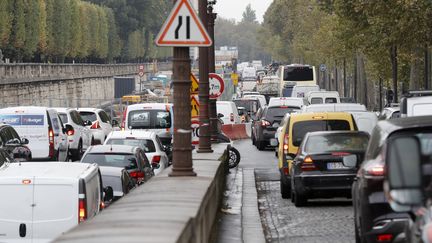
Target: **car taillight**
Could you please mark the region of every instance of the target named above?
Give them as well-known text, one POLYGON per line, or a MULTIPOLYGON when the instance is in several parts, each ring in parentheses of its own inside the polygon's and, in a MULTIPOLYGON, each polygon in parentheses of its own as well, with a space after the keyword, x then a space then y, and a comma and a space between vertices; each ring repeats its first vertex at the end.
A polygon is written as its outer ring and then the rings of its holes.
POLYGON ((284 167, 283 170, 283 171, 285 175, 289 175, 289 168, 288 167, 284 167))
POLYGON ((234 114, 232 113, 230 113, 230 121, 233 122, 234 122, 234 114))
POLYGON ((48 131, 49 139, 49 157, 51 157, 51 159, 54 155, 54 133, 52 129, 50 127, 48 131))
POLYGON ((133 178, 137 179, 141 179, 144 178, 145 174, 144 176, 144 172, 138 171, 132 171, 131 173, 130 171, 130 176, 133 178))
POLYGON ((285 154, 288 154, 289 144, 289 135, 287 134, 285 134, 283 144, 283 149, 285 154))
POLYGON ((127 106, 123 112, 123 115, 121 125, 122 130, 126 129, 125 128, 125 124, 127 112, 127 106))
POLYGON ((366 175, 371 176, 384 176, 384 165, 382 164, 375 164, 366 168, 365 167, 366 175))
POLYGON ((67 133, 68 136, 73 136, 74 134, 74 130, 68 130, 67 133))
POLYGON ((86 208, 86 204, 85 199, 79 199, 79 222, 82 222, 86 220, 87 216, 86 208))
POLYGON ((393 235, 391 234, 380 234, 378 235, 377 236, 377 242, 391 242, 393 238, 393 235))
POLYGON ((96 121, 91 125, 90 129, 100 129, 101 128, 99 124, 99 121, 96 121))
POLYGON ((269 121, 265 120, 261 120, 261 125, 262 127, 266 127, 271 125, 269 121))
POLYGON ((160 163, 161 156, 159 155, 155 155, 154 157, 153 155, 152 163, 160 163))
POLYGON ((317 169, 313 163, 313 161, 311 157, 307 156, 304 159, 302 164, 301 165, 301 170, 304 171, 310 171, 317 170, 317 169))

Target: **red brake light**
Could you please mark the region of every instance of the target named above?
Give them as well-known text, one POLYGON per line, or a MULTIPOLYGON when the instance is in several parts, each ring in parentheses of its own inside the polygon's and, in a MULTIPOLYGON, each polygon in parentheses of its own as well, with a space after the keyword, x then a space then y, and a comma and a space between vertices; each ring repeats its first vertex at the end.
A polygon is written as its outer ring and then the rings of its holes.
POLYGON ((138 171, 132 171, 131 173, 130 171, 130 176, 133 178, 137 179, 141 179, 144 178, 145 174, 144 176, 144 172, 138 171))
POLYGON ((152 163, 159 163, 161 158, 161 156, 159 155, 155 155, 154 157, 153 155, 152 163))
POLYGON ((338 156, 343 157, 351 154, 347 152, 333 152, 332 155, 334 156, 338 156))
POLYGON ((67 133, 68 136, 70 136, 74 135, 74 130, 68 130, 67 133))
POLYGON ((263 120, 261 120, 261 125, 262 127, 266 127, 271 125, 269 121, 263 120))
POLYGON ((230 121, 233 122, 234 122, 234 114, 232 113, 230 113, 230 121))
POLYGON ((85 221, 87 217, 85 201, 84 199, 79 199, 79 222, 81 222, 85 221))
POLYGON ((313 163, 313 161, 311 157, 310 156, 306 156, 304 159, 302 165, 301 163, 301 167, 302 171, 310 171, 317 170, 317 169, 313 163))
POLYGON ((393 238, 393 235, 391 234, 381 234, 377 236, 377 241, 380 242, 391 242, 393 238))
POLYGON ((49 156, 51 159, 54 155, 54 133, 52 129, 50 128, 48 129, 49 141, 49 156))
POLYGON ((91 129, 100 129, 101 128, 99 124, 99 121, 95 121, 90 128, 91 129))
POLYGON ((285 175, 289 175, 289 168, 288 167, 284 167, 283 170, 283 171, 285 175))
POLYGON ((371 166, 366 168, 365 170, 367 175, 372 176, 384 176, 384 165, 380 164, 375 164, 371 166))

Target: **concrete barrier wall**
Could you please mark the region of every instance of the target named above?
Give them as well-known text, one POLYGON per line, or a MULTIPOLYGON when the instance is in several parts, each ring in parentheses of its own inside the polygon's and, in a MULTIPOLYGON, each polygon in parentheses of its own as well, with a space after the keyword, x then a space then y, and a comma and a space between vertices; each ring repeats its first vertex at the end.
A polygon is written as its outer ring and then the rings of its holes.
POLYGON ((193 164, 197 177, 168 177, 171 167, 163 172, 118 201, 91 220, 84 222, 53 242, 87 242, 91 243, 102 242, 109 243, 114 242, 184 243, 205 243, 210 241, 210 236, 222 198, 225 184, 225 169, 226 163, 221 162, 218 158, 227 158, 226 151, 226 145, 213 145, 214 154, 193 154, 194 159, 193 164))
POLYGON ((243 123, 241 124, 223 124, 222 126, 222 130, 224 134, 232 140, 245 139, 250 138, 251 134, 250 133, 250 128, 251 124, 249 123, 243 123))
MULTIPOLYGON (((127 76, 139 79, 137 75, 138 69, 138 64, 109 64, 105 65, 93 64, 0 64, 0 102, 1 106, 14 106, 27 105, 50 106, 73 106, 73 100, 87 100, 88 106, 94 106, 104 101, 112 100, 114 97, 114 76, 127 76), (90 98, 92 101, 88 102, 90 98)), ((151 63, 144 64, 146 72, 171 70, 171 63, 159 63, 155 65, 151 63)))

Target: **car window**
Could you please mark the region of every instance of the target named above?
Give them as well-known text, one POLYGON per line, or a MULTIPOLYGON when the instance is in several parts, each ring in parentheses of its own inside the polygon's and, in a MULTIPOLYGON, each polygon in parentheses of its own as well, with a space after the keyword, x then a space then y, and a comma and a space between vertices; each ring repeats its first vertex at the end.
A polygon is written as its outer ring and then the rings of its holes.
POLYGON ((325 103, 337 103, 337 99, 333 97, 329 97, 331 98, 325 98, 325 103))
POLYGON ((11 135, 12 138, 20 139, 19 135, 18 134, 14 128, 12 127, 7 127, 7 129, 11 135))
POLYGON ((51 120, 52 122, 53 132, 54 130, 54 135, 59 135, 60 133, 60 120, 62 120, 58 117, 60 116, 53 116, 51 120))
POLYGON ((308 153, 322 153, 326 152, 349 151, 365 151, 368 144, 369 138, 366 134, 359 134, 355 133, 353 134, 329 134, 317 135, 309 136, 305 144, 304 150, 308 153))
POLYGON ((319 97, 314 97, 316 98, 311 98, 311 104, 322 104, 323 103, 323 99, 319 97))
POLYGON ((65 113, 58 113, 60 118, 63 123, 69 123, 67 114, 65 113))
POLYGON ((160 136, 156 136, 156 140, 155 138, 157 145, 158 143, 159 149, 161 149, 162 151, 163 145, 159 137, 160 136))
POLYGON ((98 113, 100 117, 102 122, 106 123, 110 123, 110 121, 109 116, 103 111, 101 111, 98 113))
POLYGON ((275 119, 280 120, 286 115, 284 114, 291 113, 297 111, 299 111, 299 109, 295 109, 287 107, 269 107, 266 112, 265 117, 268 120, 273 120, 275 119))
POLYGON ((150 163, 147 157, 143 152, 144 151, 140 151, 139 154, 141 156, 144 168, 145 167, 151 167, 150 164, 150 163))
POLYGON ((392 119, 397 118, 401 117, 400 116, 400 111, 396 111, 392 113, 391 116, 392 119))
POLYGON ((79 113, 82 119, 85 120, 91 120, 89 121, 93 122, 97 120, 97 117, 95 113, 93 112, 80 111, 79 113))
POLYGON ((0 130, 0 137, 2 141, 4 144, 8 141, 9 141, 10 137, 9 137, 5 128, 4 128, 0 130))
POLYGON ((305 135, 305 134, 309 132, 320 131, 325 131, 346 130, 350 130, 350 125, 348 121, 344 120, 316 120, 314 121, 301 121, 294 123, 293 127, 292 128, 292 132, 293 136, 292 141, 301 141, 305 135))
POLYGON ((83 163, 96 163, 100 166, 106 166, 119 167, 129 169, 134 169, 138 168, 137 166, 137 162, 136 157, 130 154, 115 154, 93 153, 89 153, 80 161, 83 163))
POLYGON ((119 145, 126 145, 138 147, 142 148, 146 153, 149 152, 156 152, 155 146, 152 140, 150 139, 109 139, 107 142, 107 144, 119 145))
POLYGON ((128 126, 132 129, 156 129, 171 128, 171 116, 169 111, 159 110, 136 110, 130 112, 128 116, 128 126))

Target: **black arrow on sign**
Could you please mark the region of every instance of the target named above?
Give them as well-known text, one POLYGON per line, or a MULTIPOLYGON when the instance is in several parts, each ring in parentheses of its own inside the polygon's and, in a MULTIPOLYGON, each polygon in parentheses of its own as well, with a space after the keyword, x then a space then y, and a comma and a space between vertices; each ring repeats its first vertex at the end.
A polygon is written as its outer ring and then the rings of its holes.
MULTIPOLYGON (((178 25, 175 30, 175 39, 179 39, 179 32, 182 25, 183 16, 178 16, 178 25)), ((186 16, 186 38, 189 39, 190 39, 190 16, 186 16)))

